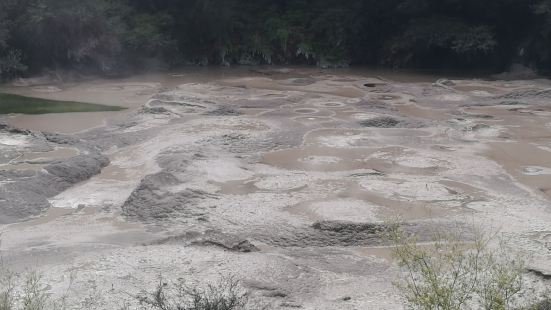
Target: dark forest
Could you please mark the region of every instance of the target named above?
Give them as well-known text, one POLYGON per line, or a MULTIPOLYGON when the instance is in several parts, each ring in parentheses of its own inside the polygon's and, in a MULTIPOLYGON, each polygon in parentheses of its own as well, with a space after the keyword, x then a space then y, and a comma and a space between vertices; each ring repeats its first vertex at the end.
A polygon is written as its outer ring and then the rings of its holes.
POLYGON ((42 70, 71 69, 108 74, 133 70, 157 69, 185 65, 248 65, 269 64, 290 65, 294 64, 339 67, 353 65, 380 65, 393 68, 484 70, 495 72, 506 70, 511 64, 519 63, 543 73, 551 72, 551 0, 313 0, 21 0, 0 0, 0 75, 4 78, 36 73, 42 70))

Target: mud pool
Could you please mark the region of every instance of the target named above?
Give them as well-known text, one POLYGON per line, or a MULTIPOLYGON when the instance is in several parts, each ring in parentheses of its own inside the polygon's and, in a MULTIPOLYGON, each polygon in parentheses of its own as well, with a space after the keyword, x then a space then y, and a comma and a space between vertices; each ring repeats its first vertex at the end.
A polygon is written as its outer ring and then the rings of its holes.
MULTIPOLYGON (((401 302, 391 282, 399 275, 383 241, 369 228, 397 215, 406 221, 408 229, 423 238, 434 226, 472 225, 502 232, 519 250, 530 254, 529 267, 551 277, 551 82, 547 80, 511 81, 454 80, 436 84, 437 77, 392 74, 364 71, 326 71, 305 68, 220 70, 152 74, 117 80, 93 80, 76 83, 22 83, 0 87, 1 91, 54 99, 118 105, 130 108, 126 111, 37 115, 9 115, 0 117, 0 194, 1 252, 6 265, 15 270, 36 269, 43 273, 54 296, 64 294, 74 273, 74 304, 94 293, 101 297, 97 309, 120 307, 130 293, 144 289, 144 283, 154 284, 159 275, 172 279, 210 280, 225 274, 239 275, 254 301, 274 309, 402 309, 401 302)), ((534 275, 532 280, 543 288, 547 281, 534 275)))

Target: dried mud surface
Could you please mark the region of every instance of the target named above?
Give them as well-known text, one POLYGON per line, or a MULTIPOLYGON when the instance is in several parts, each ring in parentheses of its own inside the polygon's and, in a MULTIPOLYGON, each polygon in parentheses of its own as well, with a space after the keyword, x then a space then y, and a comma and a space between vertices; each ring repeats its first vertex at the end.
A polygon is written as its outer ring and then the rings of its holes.
MULTIPOLYGON (((99 295, 97 309, 119 307, 147 283, 154 285, 159 274, 172 281, 182 277, 195 281, 209 281, 223 274, 236 274, 251 292, 253 301, 273 309, 401 309, 401 302, 392 284, 399 272, 388 255, 388 245, 379 237, 387 218, 401 217, 407 231, 426 241, 435 228, 478 226, 502 232, 519 250, 530 254, 530 268, 544 275, 551 269, 551 84, 548 80, 512 81, 457 80, 433 83, 417 78, 377 77, 367 73, 292 69, 255 72, 153 75, 118 81, 91 81, 75 85, 40 85, 54 90, 46 96, 73 100, 85 95, 92 101, 129 106, 128 112, 77 114, 64 126, 64 120, 72 115, 5 116, 0 127, 0 221, 2 233, 1 252, 6 264, 15 270, 38 269, 50 283, 53 296, 63 295, 74 272, 73 304, 93 293, 99 295)), ((37 85, 6 89, 21 94, 36 92, 37 85)))

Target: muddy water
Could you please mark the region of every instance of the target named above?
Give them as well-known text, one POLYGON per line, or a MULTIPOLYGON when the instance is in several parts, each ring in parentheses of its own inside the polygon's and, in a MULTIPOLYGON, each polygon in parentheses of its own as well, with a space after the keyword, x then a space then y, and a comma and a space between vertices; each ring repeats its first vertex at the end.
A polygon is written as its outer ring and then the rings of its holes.
POLYGON ((173 88, 180 84, 195 82, 205 82, 225 76, 225 72, 218 70, 212 73, 205 69, 205 73, 201 71, 182 74, 177 73, 155 74, 148 74, 121 79, 92 79, 81 82, 67 83, 53 81, 53 91, 45 92, 40 90, 45 86, 23 87, 18 87, 7 85, 0 87, 0 91, 34 97, 57 100, 76 101, 108 105, 115 105, 128 108, 127 110, 115 112, 101 112, 37 115, 18 115, 7 117, 6 121, 14 126, 34 130, 61 133, 73 133, 118 122, 124 120, 128 114, 136 111, 154 94, 166 88, 173 88))
POLYGON ((80 82, 66 82, 53 81, 48 85, 39 85, 20 87, 9 85, 0 86, 0 91, 27 96, 58 100, 77 101, 108 105, 116 105, 128 108, 124 111, 37 115, 20 115, 1 117, 7 122, 17 127, 35 130, 62 133, 73 133, 118 122, 125 119, 127 115, 137 110, 154 94, 187 83, 204 83, 223 80, 222 85, 249 88, 258 88, 285 91, 305 91, 322 94, 329 94, 353 98, 362 97, 361 84, 349 86, 350 79, 338 80, 331 85, 329 90, 326 86, 312 85, 301 83, 300 79, 312 79, 311 76, 325 76, 333 74, 341 75, 346 74, 378 76, 374 79, 379 82, 383 79, 412 82, 433 82, 435 77, 429 74, 398 73, 386 70, 349 69, 345 70, 322 70, 310 68, 296 68, 287 73, 286 69, 240 68, 225 69, 221 68, 210 68, 202 69, 190 68, 180 72, 154 73, 140 75, 119 79, 90 79, 80 82), (278 83, 274 81, 290 78, 295 77, 294 83, 278 83))
MULTIPOLYGON (((299 104, 293 103, 281 106, 278 113, 293 120, 298 124, 318 128, 304 135, 304 146, 262 154, 262 163, 281 169, 318 172, 335 172, 368 169, 385 174, 394 174, 434 176, 446 170, 449 160, 411 158, 408 152, 423 144, 432 149, 445 146, 429 143, 433 140, 441 144, 449 141, 432 127, 420 129, 357 129, 359 121, 383 115, 389 112, 368 112, 356 104, 364 100, 372 100, 398 112, 400 116, 441 123, 460 115, 479 117, 485 123, 505 127, 497 136, 509 140, 505 143, 494 141, 488 144, 487 158, 496 162, 517 180, 538 192, 548 193, 549 172, 548 151, 525 140, 541 141, 551 137, 546 121, 545 110, 531 110, 523 106, 516 106, 515 110, 499 107, 463 107, 455 101, 472 95, 482 97, 503 95, 512 90, 527 89, 530 85, 526 83, 516 83, 461 81, 454 88, 456 94, 434 96, 439 101, 451 99, 458 107, 449 107, 447 101, 443 104, 418 102, 414 91, 394 92, 383 88, 391 81, 428 87, 438 76, 370 70, 322 70, 310 68, 276 69, 239 68, 235 69, 196 69, 179 72, 148 74, 113 80, 94 79, 76 83, 57 83, 25 87, 3 86, 2 91, 59 100, 75 100, 94 103, 122 105, 130 110, 119 112, 77 113, 41 115, 16 115, 3 118, 9 123, 18 127, 51 132, 72 133, 120 122, 137 111, 155 94, 189 83, 208 83, 234 89, 273 91, 263 97, 280 100, 290 93, 303 93, 313 98, 299 104), (331 128, 343 125, 353 127, 345 130, 331 128), (525 157, 526 149, 531 155, 525 157)), ((26 154, 4 169, 41 169, 41 160, 70 157, 75 153, 53 154, 43 156, 26 154)), ((100 178, 110 181, 131 181, 137 174, 115 163, 103 170, 100 178)), ((267 126, 247 127, 205 124, 193 127, 196 133, 213 128, 249 131, 267 130, 267 126)), ((251 117, 270 116, 276 109, 259 107, 241 110, 251 117)), ((233 191, 228 183, 224 185, 222 192, 251 191, 251 185, 232 181, 236 187, 233 191)))
MULTIPOLYGON (((355 69, 337 71, 306 68, 281 69, 251 68, 233 69, 197 69, 180 72, 148 74, 113 80, 94 79, 76 83, 57 83, 24 87, 4 86, 1 90, 20 94, 62 100, 74 100, 103 104, 112 104, 128 107, 127 111, 111 112, 8 116, 3 119, 14 126, 43 131, 72 133, 120 122, 139 110, 153 95, 190 83, 219 85, 223 96, 226 86, 228 99, 238 92, 273 91, 257 97, 283 101, 291 93, 304 94, 308 99, 297 103, 291 100, 280 106, 260 106, 240 110, 250 118, 277 117, 289 118, 299 125, 315 128, 303 136, 303 145, 293 148, 263 153, 261 163, 280 169, 317 172, 337 172, 361 170, 371 170, 379 173, 437 177, 442 177, 453 163, 453 155, 440 158, 438 154, 432 158, 423 157, 427 149, 449 148, 443 144, 452 142, 447 129, 438 129, 438 126, 447 126, 447 121, 456 117, 480 118, 474 122, 501 128, 479 134, 466 133, 464 139, 477 139, 488 148, 484 155, 502 167, 518 181, 536 191, 547 193, 550 165, 545 143, 536 144, 551 137, 545 110, 519 106, 515 110, 502 107, 465 107, 469 97, 480 98, 503 95, 513 90, 527 89, 527 83, 461 81, 447 94, 423 97, 419 91, 429 86, 438 76, 355 69), (403 118, 420 120, 419 128, 359 128, 358 122, 389 114, 390 112, 403 118), (388 89, 389 81, 405 84, 403 92, 388 89), (379 106, 383 110, 365 111, 371 104, 379 106), (412 158, 411 152, 420 153, 412 158), (335 129, 343 126, 349 129, 335 129)), ((115 163, 106 168, 98 178, 112 182, 128 182, 135 184, 143 167, 126 168, 117 163, 117 157, 140 156, 123 149, 120 154, 110 156, 115 163)), ((71 157, 74 153, 61 154, 62 150, 57 150, 55 154, 26 154, 10 164, 9 169, 41 169, 41 160, 71 157)), ((213 129, 252 132, 266 131, 269 127, 260 124, 248 125, 200 124, 192 127, 191 132, 199 133, 213 129)), ((222 186, 222 193, 254 191, 251 184, 232 181, 222 186)))

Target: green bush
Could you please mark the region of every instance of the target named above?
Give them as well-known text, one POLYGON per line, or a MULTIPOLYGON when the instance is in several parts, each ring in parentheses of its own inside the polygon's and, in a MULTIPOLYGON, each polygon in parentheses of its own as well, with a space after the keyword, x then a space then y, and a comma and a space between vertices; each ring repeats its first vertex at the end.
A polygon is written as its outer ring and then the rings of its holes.
POLYGON ((409 308, 413 309, 434 310, 453 310, 474 309, 497 310, 514 309, 515 299, 521 292, 523 288, 524 261, 520 255, 515 255, 501 242, 497 246, 489 246, 493 238, 489 238, 479 233, 475 233, 473 238, 467 239, 457 233, 451 232, 435 232, 433 240, 427 244, 419 244, 414 236, 407 236, 399 228, 390 231, 389 236, 395 246, 393 253, 403 271, 401 281, 394 283, 401 292, 409 308))
POLYGON ((47 288, 39 274, 35 272, 31 272, 25 275, 19 292, 17 291, 18 285, 17 286, 18 275, 15 274, 2 268, 0 276, 0 310, 48 310, 55 306, 56 303, 52 303, 47 292, 46 294, 47 288))

